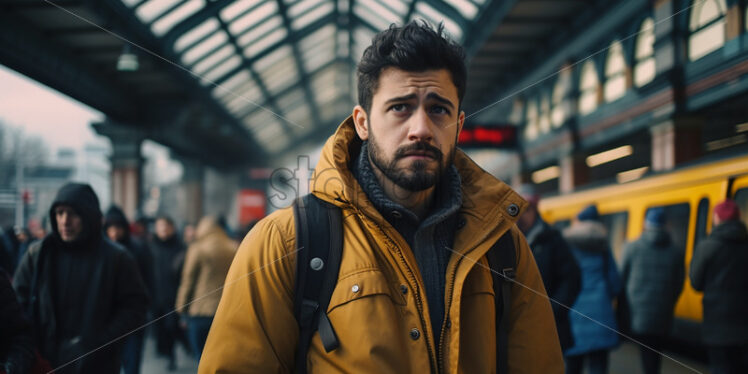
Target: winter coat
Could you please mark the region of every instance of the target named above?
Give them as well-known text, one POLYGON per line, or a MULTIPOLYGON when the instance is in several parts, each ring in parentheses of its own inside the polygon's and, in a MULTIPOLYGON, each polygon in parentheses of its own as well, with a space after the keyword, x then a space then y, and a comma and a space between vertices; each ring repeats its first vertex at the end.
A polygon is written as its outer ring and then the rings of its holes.
POLYGON ((581 289, 581 273, 575 258, 566 242, 558 231, 538 217, 536 222, 527 234, 527 240, 539 269, 545 287, 551 302, 562 350, 568 349, 574 343, 569 320, 569 312, 567 308, 573 305, 581 289))
POLYGON ((23 374, 29 372, 35 358, 35 352, 34 348, 31 323, 25 318, 23 311, 18 302, 13 288, 10 282, 8 274, 4 271, 0 269, 0 372, 7 368, 8 369, 12 368, 11 374, 23 374))
MULTIPOLYGON (((313 339, 305 363, 311 373, 496 373, 495 300, 491 274, 487 268, 486 252, 505 233, 512 236, 517 250, 516 284, 512 286, 508 338, 508 365, 511 373, 562 373, 564 366, 551 310, 539 272, 525 240, 513 223, 524 203, 510 188, 481 169, 460 150, 456 151, 454 162, 462 181, 463 203, 458 213, 464 224, 455 229, 454 250, 447 267, 445 302, 445 322, 442 326, 441 341, 435 341, 422 280, 415 256, 404 239, 373 206, 349 170, 350 162, 358 156, 361 143, 355 132, 352 119, 348 118, 324 146, 311 188, 313 195, 341 208, 343 220, 343 252, 337 284, 332 294, 327 313, 341 346, 327 354, 318 336, 313 339)), ((258 223, 241 244, 226 281, 226 286, 201 359, 199 373, 289 373, 294 369, 299 330, 293 311, 296 255, 295 232, 295 221, 291 208, 275 212, 258 223)))
POLYGON ((117 244, 122 245, 132 255, 135 260, 142 280, 143 280, 150 297, 153 301, 154 285, 154 280, 153 257, 151 252, 145 244, 139 240, 132 238, 129 224, 123 211, 115 206, 109 208, 104 217, 104 229, 112 225, 121 225, 125 230, 125 235, 117 244))
POLYGON ((666 231, 658 229, 645 229, 641 237, 625 247, 621 268, 621 274, 626 293, 625 298, 629 315, 629 325, 632 332, 636 334, 665 336, 669 335, 673 320, 675 306, 683 286, 685 268, 683 251, 673 246, 669 235, 666 231))
POLYGON ((116 340, 144 324, 148 300, 145 289, 132 256, 122 247, 102 238, 101 217, 96 196, 88 185, 68 184, 61 189, 50 210, 50 214, 53 230, 45 239, 32 245, 22 261, 13 281, 19 301, 34 325, 34 335, 41 354, 56 368, 67 365, 54 372, 59 374, 70 373, 119 373, 121 365, 120 353, 123 340, 116 340), (82 217, 84 229, 80 237, 74 242, 63 242, 60 238, 54 214, 55 207, 62 204, 71 206, 82 217), (87 357, 80 357, 90 352, 87 357))
POLYGON ((565 352, 566 357, 583 354, 593 351, 610 349, 618 345, 619 341, 615 316, 612 303, 621 290, 621 282, 614 259, 608 245, 607 231, 603 225, 596 221, 580 221, 563 231, 563 235, 571 247, 582 274, 582 289, 570 313, 570 319, 575 345, 565 352))
POLYGON ((164 241, 155 237, 150 243, 150 247, 154 261, 154 300, 153 305, 155 312, 161 314, 172 310, 175 304, 178 290, 181 279, 186 249, 184 245, 176 235, 164 241))
POLYGON ((704 292, 703 302, 704 316, 702 328, 702 335, 705 343, 709 345, 721 346, 747 344, 748 340, 748 235, 745 224, 736 220, 730 220, 722 223, 714 228, 709 236, 698 244, 694 252, 690 270, 690 279, 694 289, 704 292))
POLYGON ((210 317, 214 316, 221 297, 221 290, 232 262, 238 244, 229 238, 213 217, 205 217, 197 224, 195 240, 188 248, 184 264, 180 286, 177 294, 176 309, 190 316, 199 316, 210 317))

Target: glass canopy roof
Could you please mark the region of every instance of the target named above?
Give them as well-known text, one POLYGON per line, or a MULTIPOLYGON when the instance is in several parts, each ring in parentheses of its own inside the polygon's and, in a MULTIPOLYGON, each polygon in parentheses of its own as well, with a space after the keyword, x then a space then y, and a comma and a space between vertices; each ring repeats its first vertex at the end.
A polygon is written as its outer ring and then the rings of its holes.
POLYGON ((376 31, 387 29, 391 23, 401 24, 412 19, 422 19, 434 25, 443 22, 446 30, 456 42, 462 42, 472 22, 486 6, 487 0, 243 0, 230 1, 215 0, 123 0, 124 4, 180 59, 179 63, 192 72, 196 80, 230 113, 241 122, 269 155, 278 152, 313 133, 315 129, 327 131, 349 114, 355 99, 355 65, 376 31))

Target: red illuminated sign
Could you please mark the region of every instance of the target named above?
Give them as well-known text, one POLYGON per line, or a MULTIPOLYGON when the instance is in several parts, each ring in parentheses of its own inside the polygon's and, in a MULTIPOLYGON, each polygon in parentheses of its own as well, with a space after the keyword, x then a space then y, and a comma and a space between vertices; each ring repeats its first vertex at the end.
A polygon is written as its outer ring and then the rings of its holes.
POLYGON ((466 124, 460 133, 458 139, 458 145, 462 148, 500 148, 504 149, 517 147, 517 127, 510 125, 496 125, 492 126, 484 125, 475 125, 469 126, 466 124))

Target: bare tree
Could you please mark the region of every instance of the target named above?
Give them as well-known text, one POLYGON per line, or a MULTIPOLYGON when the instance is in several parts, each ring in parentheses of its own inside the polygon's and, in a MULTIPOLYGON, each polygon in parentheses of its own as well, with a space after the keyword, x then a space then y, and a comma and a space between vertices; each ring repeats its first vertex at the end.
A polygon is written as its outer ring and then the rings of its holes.
POLYGON ((24 168, 32 168, 47 164, 49 154, 48 147, 41 137, 37 136, 27 136, 21 128, 13 127, 6 124, 0 120, 0 188, 10 188, 10 181, 14 179, 16 167, 20 164, 24 164, 24 168))

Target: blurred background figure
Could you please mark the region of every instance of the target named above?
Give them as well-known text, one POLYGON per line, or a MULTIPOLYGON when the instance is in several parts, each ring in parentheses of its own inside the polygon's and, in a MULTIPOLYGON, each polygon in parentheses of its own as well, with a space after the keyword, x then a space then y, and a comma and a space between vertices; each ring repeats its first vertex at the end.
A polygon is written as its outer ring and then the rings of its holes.
POLYGON ((185 246, 177 234, 173 220, 169 216, 161 215, 155 219, 155 234, 151 243, 151 248, 154 260, 154 296, 153 311, 155 320, 156 344, 157 353, 168 358, 167 370, 173 371, 177 368, 175 349, 175 342, 185 340, 184 333, 179 326, 179 318, 176 313, 172 313, 176 300, 185 254, 185 246))
POLYGON ((188 245, 194 241, 195 237, 195 226, 192 224, 187 224, 184 226, 183 233, 183 240, 186 245, 188 245))
POLYGON ((238 243, 231 239, 215 217, 208 216, 201 219, 196 229, 195 241, 189 246, 186 257, 176 303, 176 308, 187 320, 188 335, 195 358, 199 361, 205 342, 222 294, 221 290, 236 250, 238 243))
POLYGON ((558 230, 554 229, 541 218, 537 208, 540 197, 531 185, 522 185, 518 191, 529 204, 526 210, 516 223, 525 236, 539 269, 547 293, 550 299, 561 345, 563 352, 574 344, 569 319, 569 310, 561 305, 572 307, 581 289, 581 272, 568 245, 558 230))
MULTIPOLYGON (((104 231, 107 237, 112 241, 121 245, 128 250, 135 260, 141 277, 145 283, 149 296, 152 295, 153 279, 152 257, 149 250, 145 247, 143 243, 131 238, 129 223, 123 211, 118 206, 111 206, 106 213, 104 217, 104 231)), ((122 356, 122 364, 125 374, 139 374, 142 361, 142 356, 145 333, 145 329, 142 329, 126 337, 122 356)))
POLYGON ((21 307, 17 301, 15 293, 9 279, 9 275, 0 268, 0 372, 7 374, 26 374, 31 373, 35 357, 35 352, 32 334, 32 326, 26 318, 21 307))
POLYGON ((130 228, 130 234, 132 238, 144 243, 148 242, 150 235, 150 222, 147 217, 141 216, 131 223, 130 228))
POLYGON ((570 227, 563 231, 563 235, 571 247, 582 274, 582 289, 572 309, 582 314, 571 312, 570 319, 574 341, 574 345, 565 352, 567 374, 582 373, 586 361, 589 374, 607 373, 609 351, 619 344, 616 321, 612 303, 621 290, 621 282, 613 256, 609 247, 607 230, 600 221, 600 217, 596 207, 592 204, 580 212, 570 227))
POLYGON ((682 252, 674 246, 670 236, 666 229, 665 212, 663 208, 652 208, 646 213, 644 230, 640 238, 626 246, 624 250, 621 271, 625 294, 628 325, 637 340, 649 347, 640 346, 642 366, 644 374, 659 373, 661 365, 661 352, 671 331, 674 315, 674 308, 683 286, 684 276, 684 258, 682 252))
POLYGON ((8 274, 14 274, 15 268, 14 253, 16 253, 16 241, 12 233, 13 232, 7 232, 0 226, 0 269, 5 270, 8 274))
POLYGON ((16 239, 17 247, 14 266, 17 267, 23 257, 27 251, 29 247, 34 241, 33 237, 31 236, 30 232, 27 228, 16 226, 14 230, 16 239))
POLYGON ((42 217, 41 221, 37 220, 31 220, 29 223, 29 230, 31 234, 33 240, 41 240, 47 235, 49 222, 47 217, 42 217))
POLYGON ((740 212, 736 203, 728 198, 714 207, 713 228, 710 235, 696 246, 690 268, 690 279, 694 289, 704 292, 703 301, 704 318, 702 328, 703 341, 708 347, 711 374, 734 373, 748 373, 748 233, 745 226, 740 220, 740 212))

